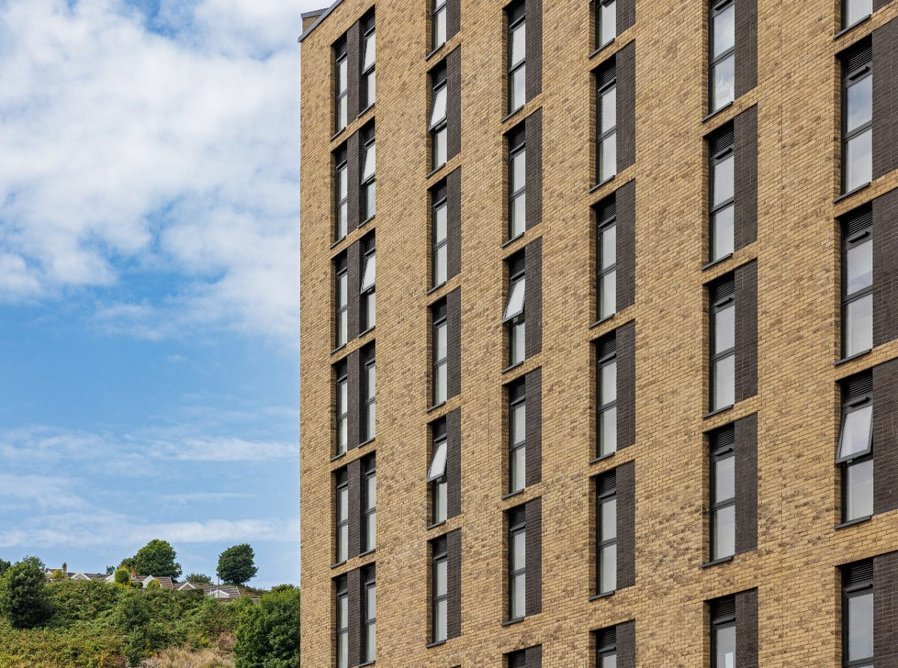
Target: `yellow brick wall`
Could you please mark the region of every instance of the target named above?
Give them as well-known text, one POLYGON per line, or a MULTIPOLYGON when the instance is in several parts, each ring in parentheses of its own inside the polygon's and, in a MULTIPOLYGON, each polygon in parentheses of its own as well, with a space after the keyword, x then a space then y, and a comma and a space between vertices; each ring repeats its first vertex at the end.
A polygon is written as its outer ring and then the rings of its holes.
POLYGON ((424 0, 378 0, 377 107, 332 141, 331 46, 373 3, 346 0, 302 43, 301 393, 302 407, 302 657, 311 668, 332 666, 332 577, 376 559, 379 591, 377 666, 499 667, 503 652, 541 642, 546 668, 590 667, 590 630, 635 618, 639 667, 707 666, 703 600, 754 587, 759 589, 760 666, 838 666, 839 593, 835 565, 898 549, 898 518, 894 512, 839 532, 837 469, 832 465, 839 413, 836 380, 898 355, 898 341, 838 368, 838 235, 835 217, 898 185, 898 172, 838 204, 838 70, 835 53, 898 15, 898 2, 836 41, 837 1, 758 0, 758 86, 706 123, 704 0, 638 1, 636 24, 593 59, 586 0, 546 0, 543 8, 543 93, 505 123, 503 3, 492 0, 461 0, 462 31, 445 48, 462 47, 462 151, 439 174, 427 179, 427 69, 428 3, 424 0), (377 228, 377 330, 344 351, 376 338, 378 371, 378 433, 376 442, 331 463, 331 364, 345 353, 332 355, 330 260, 370 228, 377 228), (705 449, 702 432, 758 411, 759 549, 705 570, 705 449), (705 420, 707 389, 705 283, 755 258, 758 262, 759 393, 725 413, 705 420), (706 272, 706 170, 702 137, 754 104, 758 106, 758 240, 706 272), (591 603, 590 477, 635 458, 637 585, 591 603), (637 324, 637 444, 593 465, 593 370, 591 340, 634 318, 637 324), (634 177, 637 182, 636 305, 593 329, 593 204, 634 177), (636 39, 636 164, 593 193, 592 70, 615 50, 636 39), (503 259, 540 235, 543 240, 543 350, 521 368, 502 374, 503 259), (330 152, 373 114, 377 123, 377 219, 331 249, 330 152), (535 496, 543 497, 543 612, 518 624, 503 627, 503 510, 535 496), (378 462, 378 541, 376 553, 332 570, 331 470, 376 449, 378 462), (543 375, 543 482, 504 502, 506 464, 502 385, 539 365, 543 375), (538 106, 543 110, 543 222, 506 248, 503 133, 538 106), (427 422, 462 407, 462 513, 438 530, 426 531, 427 422), (457 526, 462 528, 462 637, 428 650, 427 540, 457 526), (462 285, 462 392, 442 409, 429 413, 427 305, 462 285), (462 164, 462 274, 428 296, 428 186, 462 164))

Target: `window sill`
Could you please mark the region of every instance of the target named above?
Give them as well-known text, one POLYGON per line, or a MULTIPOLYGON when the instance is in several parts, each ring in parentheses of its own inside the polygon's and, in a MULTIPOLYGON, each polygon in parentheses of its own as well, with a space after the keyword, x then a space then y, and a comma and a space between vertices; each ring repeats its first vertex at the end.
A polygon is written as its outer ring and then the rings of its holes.
POLYGON ((713 111, 706 115, 701 119, 701 123, 705 123, 717 116, 734 105, 735 100, 733 100, 724 105, 717 110, 713 111))
POLYGON ((438 166, 434 168, 425 175, 425 180, 429 180, 435 175, 441 171, 448 163, 448 158, 447 161, 438 166))
POLYGON ((347 456, 348 452, 348 449, 347 452, 340 453, 335 455, 331 455, 330 462, 335 462, 347 456))
POLYGON ((524 361, 521 361, 506 367, 502 369, 500 373, 504 375, 505 374, 510 372, 524 365, 524 361))
POLYGON ((348 560, 344 560, 346 561, 332 563, 330 567, 331 569, 335 569, 340 567, 348 563, 348 560))
POLYGON ((862 191, 870 186, 872 182, 868 182, 840 195, 833 200, 833 203, 836 204, 851 197, 856 194, 862 191))
POLYGON ((729 555, 718 559, 702 563, 700 567, 703 569, 710 568, 722 564, 732 562, 734 559, 735 555, 729 555))
POLYGON ((376 553, 376 548, 373 548, 366 551, 360 553, 360 554, 356 556, 360 558, 362 557, 366 557, 368 556, 376 553))
POLYGON ((517 624, 522 622, 526 619, 526 615, 525 617, 521 617, 507 620, 503 621, 501 625, 505 627, 517 624))
POLYGON ((604 593, 594 594, 589 597, 590 602, 608 598, 612 597, 615 594, 616 590, 614 590, 604 593))
POLYGON ((358 338, 361 338, 365 336, 376 329, 376 325, 372 325, 372 326, 364 330, 359 333, 358 338))
POLYGON ((519 114, 526 108, 528 100, 522 106, 509 113, 503 117, 500 121, 501 124, 504 124, 519 114))
POLYGON ((438 528, 443 526, 447 524, 448 518, 447 520, 443 520, 439 522, 428 524, 425 528, 426 531, 430 531, 438 528))
POLYGON ((595 321, 590 325, 590 329, 598 327, 614 319, 618 312, 615 312, 610 315, 595 321))
POLYGON ((447 280, 439 284, 432 287, 425 292, 425 296, 431 295, 435 293, 445 286, 449 280, 447 277, 447 280))
POLYGON ((357 229, 360 229, 372 221, 376 218, 376 214, 360 222, 357 229))
POLYGON ((362 117, 368 113, 368 111, 374 109, 375 105, 376 105, 376 101, 375 101, 359 112, 357 116, 357 119, 362 117))
POLYGON ((606 50, 614 44, 616 39, 616 36, 611 38, 608 42, 600 46, 594 50, 589 55, 588 59, 591 60, 601 53, 606 50))
POLYGON ((364 441, 360 442, 357 447, 357 448, 361 448, 375 442, 376 438, 376 436, 372 436, 374 437, 369 438, 364 441))
POLYGON ((337 131, 333 134, 331 136, 329 141, 332 142, 338 138, 342 134, 345 132, 349 125, 347 123, 347 126, 337 131))
POLYGON ((596 184, 589 188, 588 193, 591 194, 597 191, 606 185, 614 180, 617 175, 615 174, 611 176, 596 184))
POLYGON ((447 640, 440 640, 442 641, 437 641, 429 643, 426 644, 424 648, 429 649, 441 646, 447 644, 447 640))
POLYGON ((377 660, 373 660, 358 664, 357 663, 357 668, 361 668, 363 667, 375 665, 376 661, 377 660))
POLYGON ((834 42, 844 35, 870 20, 872 18, 872 14, 868 14, 854 23, 840 30, 833 36, 834 42))
POLYGON ((514 243, 523 237, 527 230, 513 237, 507 239, 501 243, 500 248, 506 248, 514 243))
POLYGON ((425 413, 430 413, 435 411, 443 407, 447 404, 447 400, 439 403, 435 404, 432 405, 425 410, 425 413))
POLYGON ((431 60, 435 56, 441 52, 449 41, 448 37, 446 41, 430 50, 425 56, 425 62, 431 60))
POLYGON ((839 530, 843 529, 860 524, 868 522, 872 519, 873 515, 869 515, 844 522, 840 523, 834 525, 834 530, 839 530))
POLYGON ((331 355, 337 354, 338 353, 347 347, 348 343, 348 342, 338 346, 331 351, 331 355))
POLYGON ((710 261, 704 264, 701 268, 702 271, 705 271, 725 262, 727 260, 733 257, 734 253, 731 252, 715 260, 710 261))
POLYGON ((857 353, 848 357, 837 360, 833 363, 833 366, 836 367, 840 366, 869 355, 872 351, 872 349, 868 349, 857 353))
POLYGON ((527 485, 523 489, 513 492, 507 494, 502 496, 501 499, 503 501, 509 500, 521 495, 524 494, 527 489, 527 485))
POLYGON ((702 416, 702 419, 705 420, 726 412, 732 409, 736 404, 731 404, 714 410, 707 413, 702 416))
POLYGON ((617 451, 606 454, 592 458, 589 462, 590 466, 610 459, 615 456, 617 451))

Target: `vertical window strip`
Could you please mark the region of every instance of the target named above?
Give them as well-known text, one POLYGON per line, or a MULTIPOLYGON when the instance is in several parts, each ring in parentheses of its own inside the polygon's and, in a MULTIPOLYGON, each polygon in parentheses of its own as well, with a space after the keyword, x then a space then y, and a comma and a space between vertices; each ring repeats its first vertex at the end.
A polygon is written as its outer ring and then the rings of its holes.
POLYGON ((597 116, 596 122, 597 150, 597 182, 601 184, 617 174, 616 109, 617 105, 616 76, 614 60, 596 74, 597 92, 596 110, 597 116))
POLYGON ((448 399, 448 328, 447 307, 445 299, 441 301, 432 308, 433 323, 432 328, 432 342, 433 368, 432 373, 433 405, 443 404, 448 399))
POLYGON ((336 638, 335 646, 336 664, 337 668, 349 668, 349 607, 348 584, 346 576, 342 576, 335 581, 336 603, 336 638))
POLYGON ((872 181, 873 72, 872 51, 871 43, 867 41, 847 53, 842 60, 843 79, 842 84, 842 162, 843 180, 842 189, 846 194, 872 181))
POLYGON ((447 541, 444 536, 433 541, 432 546, 432 571, 431 575, 432 605, 432 614, 431 618, 432 632, 431 636, 432 642, 444 642, 448 636, 448 558, 447 541))
POLYGON ((376 464, 376 457, 372 456, 365 460, 364 464, 363 495, 363 525, 364 532, 363 539, 364 553, 376 549, 376 538, 377 534, 376 525, 377 489, 376 464))
POLYGON ((373 662, 376 658, 376 572, 374 566, 370 566, 364 570, 364 597, 363 620, 363 640, 362 645, 364 662, 373 662))
POLYGON ((865 208, 843 222, 842 267, 842 327, 843 357, 848 358, 871 349, 873 345, 873 255, 872 210, 865 208))
POLYGON ((617 586, 617 515, 616 476, 615 471, 611 471, 597 478, 596 485, 597 508, 596 513, 597 521, 596 534, 598 539, 597 548, 597 576, 596 589, 598 594, 608 594, 616 590, 617 586))
POLYGON ((441 285, 447 281, 448 275, 448 203, 446 182, 442 183, 434 189, 431 196, 433 201, 431 226, 432 240, 432 276, 433 288, 441 285))
POLYGON ((525 126, 522 125, 510 134, 508 140, 508 231, 509 239, 516 238, 526 232, 527 222, 527 150, 525 136, 525 126))
POLYGON ((348 93, 349 87, 348 78, 348 61, 346 47, 346 38, 344 36, 334 47, 335 94, 335 131, 339 132, 347 126, 348 122, 348 93))
POLYGON ((712 668, 733 668, 736 664, 736 610, 735 597, 729 596, 710 602, 711 631, 712 668))
POLYGON ((597 278, 598 320, 604 320, 615 314, 617 309, 616 292, 617 237, 616 214, 615 202, 612 198, 609 202, 599 205, 596 210, 597 224, 597 278))
POLYGON ((736 457, 735 452, 735 430, 733 424, 712 433, 711 438, 709 487, 711 507, 711 522, 710 533, 712 561, 726 558, 735 555, 735 523, 736 519, 735 474, 736 457))
POLYGON ((348 341, 348 316, 349 312, 348 287, 348 274, 345 255, 341 255, 336 261, 335 292, 335 343, 337 348, 344 346, 348 341))
POLYGON ((376 215, 376 153, 375 134, 373 126, 363 131, 364 144, 363 151, 364 158, 361 175, 362 209, 362 218, 365 223, 376 215))
POLYGON ((874 668, 874 600, 873 577, 873 560, 869 560, 842 567, 842 664, 844 668, 874 668))
POLYGON ((373 347, 365 353, 366 359, 364 366, 365 399, 364 414, 364 419, 365 441, 373 439, 376 434, 376 365, 373 347))
POLYGON ((431 137, 431 168, 436 169, 447 163, 448 153, 447 143, 448 133, 448 125, 447 114, 448 100, 447 71, 445 61, 431 71, 431 114, 429 126, 429 130, 431 137))
POLYGON ((712 370, 711 385, 711 410, 718 410, 733 405, 735 401, 735 323, 736 311, 734 278, 731 276, 724 279, 711 289, 711 365, 712 370))
POLYGON ((508 332, 509 348, 509 365, 513 366, 522 362, 526 356, 526 334, 525 323, 526 285, 525 260, 523 252, 510 259, 507 263, 509 272, 508 299, 503 319, 508 332))
POLYGON ((335 397, 336 401, 335 422, 336 422, 335 455, 341 455, 346 453, 348 449, 348 413, 349 409, 348 402, 349 394, 347 370, 346 363, 342 362, 335 367, 335 397))
POLYGON ((334 177, 335 188, 334 192, 335 196, 335 240, 338 241, 346 237, 348 233, 348 205, 349 197, 347 152, 346 148, 344 146, 335 153, 335 179, 334 177))
POLYGON ((446 419, 442 418, 431 425, 431 465, 428 474, 428 483, 430 487, 431 505, 431 523, 435 525, 443 522, 447 519, 448 509, 448 444, 446 419))
POLYGON ((335 563, 343 563, 348 559, 349 547, 349 489, 347 472, 344 467, 336 474, 335 505, 336 546, 335 553, 336 558, 335 563))
POLYGON ((874 471, 874 455, 872 445, 873 399, 872 392, 872 375, 868 372, 843 381, 842 388, 843 399, 841 427, 836 462, 841 467, 842 487, 842 516, 844 523, 874 515, 873 479, 874 471))
POLYGON ((519 506, 508 511, 508 572, 509 594, 509 619, 519 619, 526 616, 526 537, 525 506, 519 506))
POLYGON ((376 33, 375 28, 374 15, 372 14, 363 21, 363 26, 365 30, 363 37, 362 70, 362 87, 365 94, 365 107, 366 109, 374 104, 376 99, 376 74, 375 70, 376 52, 376 33))
POLYGON ((712 0, 709 7, 710 13, 709 47, 710 73, 710 109, 713 113, 735 100, 735 10, 736 2, 732 0, 712 0))
POLYGON ((523 490, 526 485, 526 399, 525 382, 523 379, 508 387, 509 410, 508 415, 509 445, 509 492, 513 493, 523 490))
POLYGON ((508 72, 508 94, 509 114, 521 108, 526 103, 526 27, 525 4, 523 0, 518 0, 506 10, 508 26, 507 44, 508 72))
POLYGON ((432 31, 432 45, 431 50, 434 51, 443 45, 447 40, 447 0, 433 0, 433 9, 431 21, 432 31))
POLYGON ((709 140, 710 176, 709 192, 710 196, 710 261, 718 261, 733 253, 734 249, 735 205, 735 175, 734 130, 732 125, 728 125, 709 140))
POLYGON ((362 326, 365 332, 373 328, 376 324, 376 252, 375 237, 371 235, 362 241, 362 247, 364 254, 362 276, 360 287, 362 326))
POLYGON ((597 432, 597 457, 603 457, 613 454, 617 449, 617 372, 616 341, 614 332, 599 341, 597 345, 597 393, 598 397, 597 432))
POLYGON ((617 668, 617 656, 616 627, 610 627, 596 632, 596 650, 597 654, 596 663, 596 668, 617 668))
POLYGON ((596 37, 596 43, 595 48, 599 49, 607 45, 615 38, 617 33, 616 22, 616 0, 593 0, 596 23, 595 33, 596 37))

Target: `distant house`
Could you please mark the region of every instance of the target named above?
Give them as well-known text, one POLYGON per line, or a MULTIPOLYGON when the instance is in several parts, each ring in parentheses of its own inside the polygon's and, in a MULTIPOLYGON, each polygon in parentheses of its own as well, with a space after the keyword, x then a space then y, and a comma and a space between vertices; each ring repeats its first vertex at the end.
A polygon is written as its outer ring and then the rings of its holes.
POLYGON ((219 585, 185 582, 177 587, 177 591, 185 591, 198 590, 203 592, 205 596, 225 601, 235 600, 246 595, 239 587, 231 585, 219 585))

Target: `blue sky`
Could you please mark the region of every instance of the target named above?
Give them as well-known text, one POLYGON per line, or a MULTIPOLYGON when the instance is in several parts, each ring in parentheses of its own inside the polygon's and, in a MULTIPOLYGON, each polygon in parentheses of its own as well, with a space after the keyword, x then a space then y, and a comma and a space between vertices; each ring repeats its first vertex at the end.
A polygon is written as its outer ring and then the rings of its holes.
POLYGON ((267 0, 0 0, 0 231, 0 559, 17 560, 33 553, 54 567, 66 560, 71 570, 104 570, 155 537, 171 541, 185 572, 214 573, 218 553, 229 545, 248 541, 256 549, 259 586, 298 581, 299 541, 298 462, 298 37, 301 12, 318 7, 319 2, 267 0))

